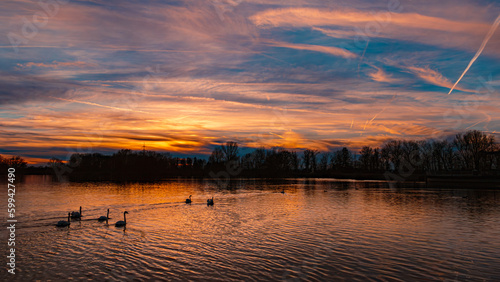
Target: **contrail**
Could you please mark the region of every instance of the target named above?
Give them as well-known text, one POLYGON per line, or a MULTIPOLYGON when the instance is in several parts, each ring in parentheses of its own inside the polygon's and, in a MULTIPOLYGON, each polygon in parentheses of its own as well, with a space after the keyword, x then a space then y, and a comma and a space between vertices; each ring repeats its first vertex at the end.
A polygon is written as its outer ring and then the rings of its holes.
POLYGON ((94 106, 107 108, 116 110, 127 111, 142 113, 147 113, 147 112, 136 110, 124 108, 110 106, 98 104, 97 103, 82 101, 71 99, 67 99, 50 96, 49 97, 51 98, 64 101, 73 103, 77 103, 89 105, 94 106))
MULTIPOLYGON (((389 105, 386 105, 380 112, 375 115, 372 119, 368 121, 368 119, 366 122, 363 130, 365 130, 367 126, 367 125, 371 125, 371 124, 377 117, 379 115, 385 111, 389 105)), ((394 95, 392 99, 387 103, 390 104, 397 98, 397 95, 394 95)))
POLYGON ((460 77, 449 91, 448 96, 453 91, 456 86, 460 81, 469 69, 471 66, 482 52, 484 49, 486 45, 496 30, 500 23, 500 14, 496 19, 482 43, 479 49, 466 68, 460 77))
POLYGON ((369 44, 369 40, 368 40, 364 50, 360 59, 358 63, 358 76, 359 78, 360 65, 364 57, 369 44))

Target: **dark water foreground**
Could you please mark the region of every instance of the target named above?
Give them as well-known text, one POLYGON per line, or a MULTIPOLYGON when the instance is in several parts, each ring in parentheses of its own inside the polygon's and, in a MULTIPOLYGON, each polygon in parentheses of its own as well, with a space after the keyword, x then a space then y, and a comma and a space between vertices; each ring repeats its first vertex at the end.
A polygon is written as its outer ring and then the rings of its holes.
MULTIPOLYGON (((95 280, 102 281, 193 280, 226 281, 230 280, 349 281, 500 281, 500 191, 476 187, 472 189, 408 188, 392 189, 384 182, 317 180, 300 179, 277 181, 247 180, 234 182, 229 189, 221 189, 209 182, 184 180, 144 184, 83 183, 59 183, 38 177, 28 177, 16 190, 18 225, 16 233, 17 275, 9 275, 4 266, 0 281, 63 280, 95 280), (68 211, 75 211, 83 205, 83 220, 72 223, 70 228, 55 228, 55 223, 64 218, 68 211), (122 213, 129 211, 126 228, 115 228, 114 221, 123 220, 122 213), (109 225, 94 220, 106 212, 107 208, 111 209, 109 225), (215 196, 214 207, 206 206, 206 199, 215 196), (187 206, 183 201, 191 194, 193 203, 187 206)), ((7 254, 7 231, 2 222, 2 253, 7 254)), ((6 203, 2 200, 1 209, 6 210, 6 203)), ((5 266, 5 254, 0 262, 5 266)))

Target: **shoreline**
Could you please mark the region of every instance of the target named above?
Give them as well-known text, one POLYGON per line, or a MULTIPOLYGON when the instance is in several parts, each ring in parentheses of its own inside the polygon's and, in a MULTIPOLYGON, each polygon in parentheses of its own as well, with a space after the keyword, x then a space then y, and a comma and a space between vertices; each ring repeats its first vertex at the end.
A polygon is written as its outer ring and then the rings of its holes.
MULTIPOLYGON (((464 175, 460 176, 456 175, 452 176, 446 175, 436 175, 432 176, 427 176, 425 180, 417 179, 401 181, 397 181, 378 178, 368 178, 364 177, 356 178, 352 177, 316 176, 299 176, 277 177, 235 177, 224 179, 230 183, 242 181, 291 181, 295 180, 300 181, 318 181, 341 182, 356 182, 379 183, 385 183, 391 186, 402 186, 397 188, 411 188, 407 186, 413 186, 412 188, 436 188, 436 186, 444 186, 441 188, 473 188, 479 186, 483 186, 477 189, 500 189, 500 178, 491 176, 478 176, 464 175)), ((66 179, 62 181, 66 182, 74 183, 93 182, 126 183, 149 183, 184 180, 210 181, 217 182, 216 178, 194 176, 190 177, 180 176, 178 177, 167 177, 159 179, 152 179, 148 180, 140 179, 121 180, 99 179, 88 179, 72 180, 66 179)), ((52 174, 25 174, 22 178, 29 176, 35 176, 55 178, 52 174)), ((58 181, 56 178, 51 181, 58 181)))

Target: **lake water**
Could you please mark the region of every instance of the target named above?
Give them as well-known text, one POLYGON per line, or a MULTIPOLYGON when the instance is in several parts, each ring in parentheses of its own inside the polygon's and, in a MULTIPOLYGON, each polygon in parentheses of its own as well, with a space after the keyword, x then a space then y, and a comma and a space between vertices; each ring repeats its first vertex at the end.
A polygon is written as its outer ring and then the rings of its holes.
MULTIPOLYGON (((16 276, 6 273, 7 233, 3 222, 1 236, 5 250, 2 254, 3 271, 0 277, 1 281, 64 280, 71 277, 75 280, 121 281, 126 280, 198 280, 221 281, 235 280, 312 281, 411 281, 434 280, 457 281, 500 281, 500 191, 483 189, 467 190, 461 189, 415 188, 391 189, 385 182, 343 181, 330 179, 240 180, 232 182, 228 188, 222 189, 210 181, 190 180, 176 180, 157 183, 54 183, 48 177, 29 176, 17 187, 16 276), (66 219, 68 211, 76 211, 83 206, 83 220, 72 222, 69 228, 54 227, 57 221, 66 219), (123 211, 128 211, 126 228, 116 228, 113 223, 123 219, 123 211), (111 219, 108 224, 95 219, 104 214, 109 207, 111 219), (206 199, 214 196, 215 206, 207 206, 206 199), (183 203, 192 194, 193 204, 183 203)), ((6 201, 2 199, 1 208, 6 210, 6 201)))

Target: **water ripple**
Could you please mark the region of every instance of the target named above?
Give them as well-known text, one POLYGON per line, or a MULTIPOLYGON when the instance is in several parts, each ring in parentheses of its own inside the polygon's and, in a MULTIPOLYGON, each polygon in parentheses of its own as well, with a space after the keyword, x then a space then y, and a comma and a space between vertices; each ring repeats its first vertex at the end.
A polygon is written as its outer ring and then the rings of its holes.
POLYGON ((108 183, 71 183, 71 189, 51 185, 38 187, 33 183, 23 188, 25 192, 19 195, 20 208, 18 227, 18 273, 14 280, 65 280, 70 277, 75 280, 136 281, 164 280, 257 281, 267 280, 344 281, 425 281, 429 280, 468 281, 500 281, 500 272, 496 266, 500 265, 500 223, 499 191, 409 190, 393 191, 383 186, 383 182, 346 182, 338 185, 332 180, 287 180, 282 183, 257 181, 241 182, 237 191, 216 190, 215 186, 195 181, 173 181, 156 184, 135 184, 119 185, 108 183), (70 228, 57 228, 54 224, 82 205, 84 217, 81 221, 72 221, 70 228), (113 223, 121 219, 125 210, 129 211, 126 228, 116 228, 113 223), (95 220, 109 208, 113 218, 107 223, 95 220), (217 201, 214 207, 207 207, 205 200, 213 195, 217 201), (188 205, 183 202, 188 195, 193 195, 193 203, 188 205), (54 202, 54 199, 69 199, 68 201, 54 202), (284 195, 276 192, 283 189, 287 191, 284 195), (461 198, 464 192, 469 198, 461 198))

